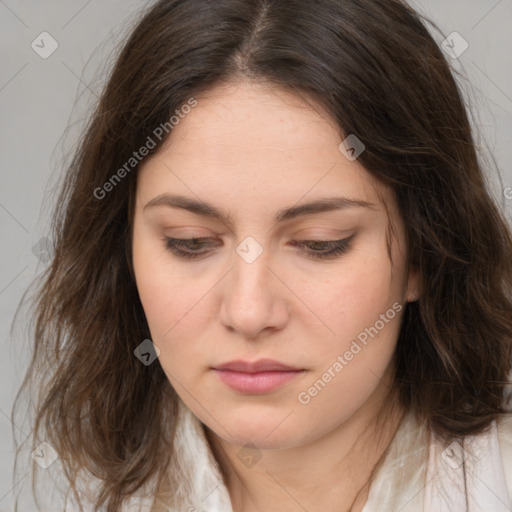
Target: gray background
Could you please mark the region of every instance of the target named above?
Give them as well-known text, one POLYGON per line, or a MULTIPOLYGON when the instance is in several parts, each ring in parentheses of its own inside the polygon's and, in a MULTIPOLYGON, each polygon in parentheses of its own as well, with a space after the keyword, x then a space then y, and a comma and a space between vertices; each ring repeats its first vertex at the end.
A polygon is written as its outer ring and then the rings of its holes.
MULTIPOLYGON (((68 160, 86 117, 98 95, 111 60, 109 53, 133 24, 137 12, 148 3, 129 0, 70 0, 66 1, 0 0, 0 41, 2 52, 0 83, 0 119, 2 134, 0 141, 0 224, 2 244, 0 274, 0 512, 13 510, 13 493, 27 487, 28 479, 23 473, 12 482, 13 448, 10 411, 30 355, 28 340, 9 334, 12 320, 22 294, 34 278, 46 267, 45 253, 33 247, 45 247, 44 239, 49 233, 49 217, 62 168, 68 160), (59 43, 56 52, 43 59, 31 46, 34 40, 42 47, 39 35, 46 31, 59 43)), ((483 160, 492 164, 489 155, 493 155, 499 170, 489 166, 489 176, 494 192, 510 220, 512 207, 512 173, 512 35, 509 27, 512 20, 512 0, 414 0, 413 5, 436 22, 446 36, 456 31, 468 42, 468 48, 453 62, 468 78, 460 83, 473 112, 475 132, 483 160)), ((31 433, 25 425, 17 425, 26 434, 31 433)), ((50 39, 45 39, 45 50, 50 49, 50 39)), ((455 50, 463 48, 455 41, 455 50)), ((22 315, 20 324, 28 323, 22 315)), ((435 35, 440 45, 443 38, 435 35)))

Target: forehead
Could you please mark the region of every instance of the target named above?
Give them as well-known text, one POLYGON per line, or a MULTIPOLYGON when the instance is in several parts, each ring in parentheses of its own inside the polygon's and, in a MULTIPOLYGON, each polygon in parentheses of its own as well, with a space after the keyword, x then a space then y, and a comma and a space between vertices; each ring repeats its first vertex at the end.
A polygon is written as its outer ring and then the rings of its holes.
POLYGON ((322 162, 322 154, 333 144, 335 150, 340 142, 341 133, 335 123, 315 104, 289 92, 269 85, 251 82, 244 82, 235 84, 225 84, 215 87, 197 98, 197 106, 174 127, 164 149, 170 145, 174 146, 174 152, 192 148, 192 143, 205 151, 201 156, 212 158, 219 154, 224 157, 243 158, 257 157, 258 161, 263 161, 268 151, 272 157, 290 158, 294 155, 308 155, 309 159, 316 158, 322 162))
POLYGON ((234 209, 247 208, 259 204, 275 211, 286 205, 323 197, 340 196, 370 202, 383 207, 381 199, 390 193, 377 183, 357 160, 351 162, 338 148, 344 136, 339 128, 319 106, 289 92, 266 85, 246 82, 219 86, 196 98, 198 104, 175 125, 164 146, 154 155, 144 161, 139 170, 140 187, 148 200, 161 193, 178 191, 220 204, 232 204, 234 209))

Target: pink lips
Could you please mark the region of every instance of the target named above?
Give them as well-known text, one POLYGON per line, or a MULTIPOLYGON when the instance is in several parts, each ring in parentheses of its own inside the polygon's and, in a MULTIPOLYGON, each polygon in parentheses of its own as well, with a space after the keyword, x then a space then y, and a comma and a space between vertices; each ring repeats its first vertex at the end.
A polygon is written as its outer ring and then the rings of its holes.
POLYGON ((233 389, 240 392, 250 394, 261 394, 270 392, 283 385, 304 372, 304 370, 295 368, 270 359, 262 359, 255 362, 247 362, 239 360, 226 363, 217 366, 213 368, 218 375, 221 381, 233 389))

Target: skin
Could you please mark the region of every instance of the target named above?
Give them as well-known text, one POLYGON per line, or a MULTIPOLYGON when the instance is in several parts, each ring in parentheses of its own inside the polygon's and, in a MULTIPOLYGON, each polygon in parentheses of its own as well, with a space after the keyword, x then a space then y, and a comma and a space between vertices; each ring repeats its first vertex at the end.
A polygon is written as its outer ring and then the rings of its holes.
POLYGON ((393 379, 395 349, 403 307, 309 403, 301 404, 296 397, 315 383, 351 345, 352 341, 397 303, 401 305, 417 299, 417 275, 406 267, 405 231, 391 190, 376 182, 357 160, 351 161, 337 149, 344 137, 335 123, 312 102, 271 86, 246 81, 218 86, 199 98, 197 106, 179 122, 160 151, 144 160, 139 171, 133 229, 133 261, 138 290, 162 368, 180 397, 205 426, 207 438, 223 472, 235 512, 321 510, 328 512, 347 510, 360 511, 366 502, 370 472, 389 443, 404 412, 385 396, 393 379), (251 361, 269 357, 305 371, 283 386, 264 395, 251 395, 228 388, 210 367, 236 359, 251 361), (372 208, 352 207, 308 215, 276 223, 273 217, 278 210, 322 198, 340 196, 372 203, 372 208), (165 194, 179 194, 211 204, 230 214, 228 223, 165 205, 145 207, 153 198, 165 194), (349 251, 332 259, 318 259, 292 245, 294 241, 343 239, 355 234, 349 251), (204 252, 198 259, 184 260, 165 247, 165 236, 178 238, 207 237, 212 244, 204 246, 188 245, 185 249, 204 252), (250 235, 262 247, 263 253, 249 264, 235 250, 250 235), (260 460, 250 468, 236 455, 249 442, 260 460), (390 413, 375 435, 371 425, 384 404, 390 413), (396 232, 391 245, 393 265, 386 245, 388 222, 386 207, 396 232))

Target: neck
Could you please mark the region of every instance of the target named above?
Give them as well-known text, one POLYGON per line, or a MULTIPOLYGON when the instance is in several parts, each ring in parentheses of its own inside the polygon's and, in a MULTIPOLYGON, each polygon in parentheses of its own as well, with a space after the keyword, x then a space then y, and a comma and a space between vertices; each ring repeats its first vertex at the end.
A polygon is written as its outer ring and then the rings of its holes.
POLYGON ((305 510, 321 510, 325 512, 360 512, 367 501, 371 480, 383 459, 404 414, 395 396, 389 399, 377 392, 372 399, 373 404, 366 404, 349 419, 322 437, 310 443, 286 449, 258 450, 260 457, 257 463, 248 468, 237 456, 242 447, 228 443, 209 429, 205 428, 206 437, 218 462, 229 492, 234 512, 260 512, 274 510, 285 512, 297 512, 305 510))

